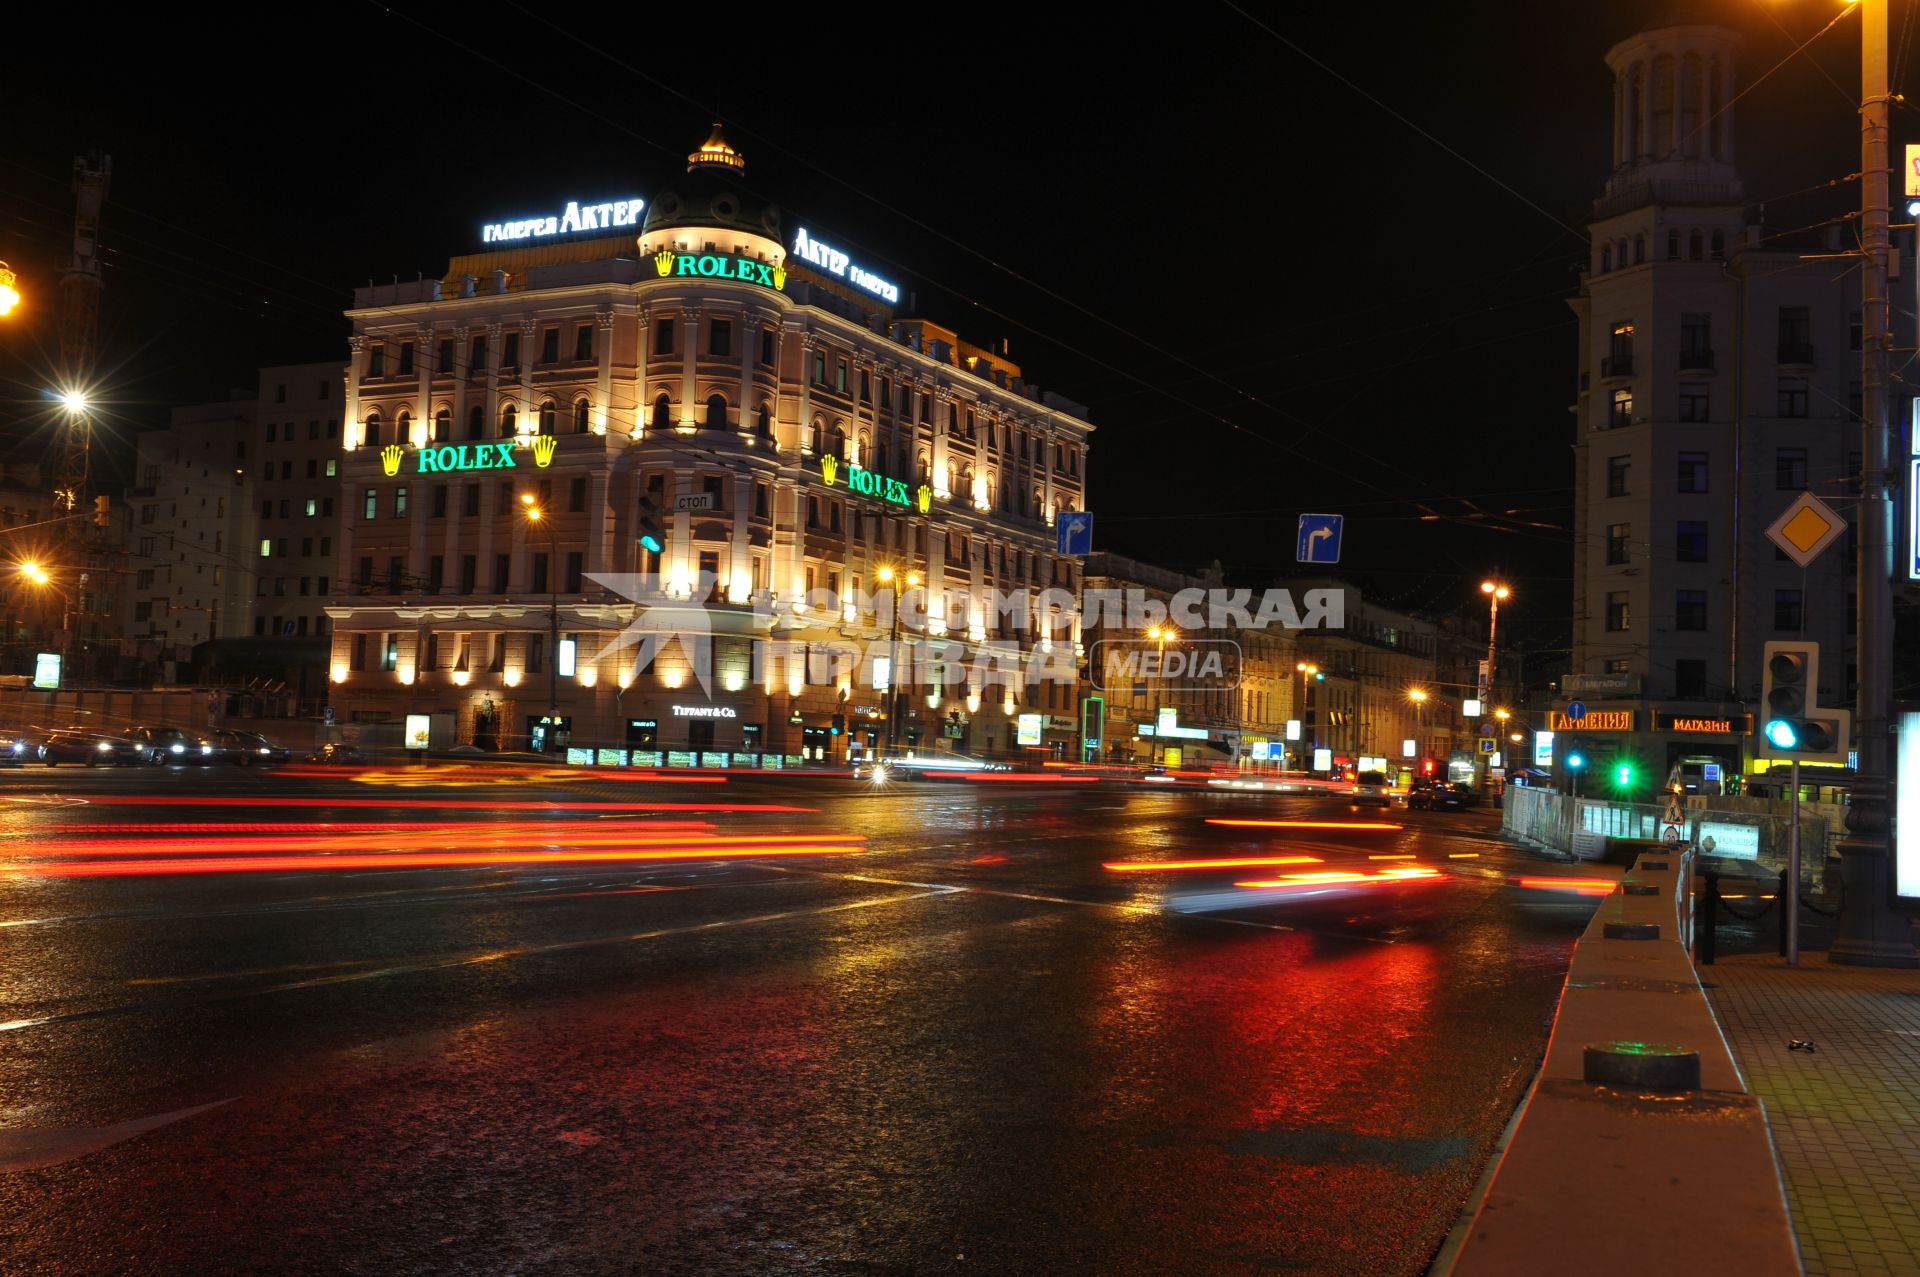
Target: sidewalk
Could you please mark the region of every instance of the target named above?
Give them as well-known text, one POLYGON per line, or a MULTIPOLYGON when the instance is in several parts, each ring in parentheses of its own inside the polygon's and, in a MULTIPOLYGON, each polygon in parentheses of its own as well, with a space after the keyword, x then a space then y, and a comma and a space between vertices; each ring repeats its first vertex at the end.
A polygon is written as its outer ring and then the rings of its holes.
POLYGON ((1764 1101, 1781 1166, 1794 1229, 1809 1277, 1843 1274, 1884 1277, 1920 1272, 1920 1101, 1920 970, 1830 966, 1825 953, 1808 952, 1794 969, 1772 953, 1729 955, 1697 971, 1750 1090, 1764 1101), (1813 1053, 1788 1049, 1794 1038, 1813 1043, 1813 1053))

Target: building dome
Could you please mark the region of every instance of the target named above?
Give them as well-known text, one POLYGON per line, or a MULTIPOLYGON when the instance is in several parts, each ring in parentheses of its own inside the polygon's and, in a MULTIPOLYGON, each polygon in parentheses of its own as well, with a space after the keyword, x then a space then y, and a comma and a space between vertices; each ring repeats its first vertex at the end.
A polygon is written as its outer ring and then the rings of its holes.
POLYGON ((642 239, 657 231, 687 227, 738 231, 782 242, 780 216, 777 206, 747 191, 741 183, 745 167, 744 158, 725 141, 720 123, 716 122, 707 141, 688 156, 687 175, 657 192, 648 206, 641 230, 642 239))

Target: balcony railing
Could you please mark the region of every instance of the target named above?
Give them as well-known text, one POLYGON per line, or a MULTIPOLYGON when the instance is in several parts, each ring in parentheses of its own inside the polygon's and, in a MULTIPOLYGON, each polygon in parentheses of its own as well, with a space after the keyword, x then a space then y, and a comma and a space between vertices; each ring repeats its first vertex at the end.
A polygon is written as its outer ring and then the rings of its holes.
POLYGON ((1602 378, 1628 377, 1633 375, 1633 358, 1631 354, 1605 356, 1602 361, 1602 378))

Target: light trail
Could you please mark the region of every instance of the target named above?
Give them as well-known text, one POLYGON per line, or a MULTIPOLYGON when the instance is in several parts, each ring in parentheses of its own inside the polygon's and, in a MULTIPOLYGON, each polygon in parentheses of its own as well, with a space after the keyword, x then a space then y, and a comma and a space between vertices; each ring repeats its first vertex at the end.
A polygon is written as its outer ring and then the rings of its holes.
POLYGON ((608 862, 693 861, 811 855, 844 854, 858 849, 858 843, 824 842, 818 845, 687 845, 647 850, 516 852, 412 852, 327 855, 239 855, 214 859, 180 857, 176 858, 51 862, 11 872, 63 877, 90 877, 339 870, 468 867, 608 862))
POLYGON ((1221 818, 1206 818, 1206 823, 1215 825, 1248 827, 1279 828, 1342 829, 1398 831, 1404 828, 1402 824, 1383 822, 1347 821, 1268 820, 1221 818))
POLYGON ((1103 862, 1102 867, 1110 871, 1142 873, 1175 870, 1256 867, 1323 863, 1319 857, 1305 855, 1287 856, 1181 860, 1150 862, 1103 862))
POLYGON ((1584 896, 1609 896, 1618 884, 1615 880, 1602 878, 1585 878, 1521 877, 1513 880, 1520 887, 1529 889, 1571 891, 1584 896))
POLYGON ((816 808, 763 803, 558 801, 554 800, 454 800, 357 797, 201 797, 174 795, 99 795, 85 800, 92 806, 145 806, 276 808, 295 807, 306 810, 338 808, 351 809, 522 811, 661 811, 729 813, 814 813, 816 808))

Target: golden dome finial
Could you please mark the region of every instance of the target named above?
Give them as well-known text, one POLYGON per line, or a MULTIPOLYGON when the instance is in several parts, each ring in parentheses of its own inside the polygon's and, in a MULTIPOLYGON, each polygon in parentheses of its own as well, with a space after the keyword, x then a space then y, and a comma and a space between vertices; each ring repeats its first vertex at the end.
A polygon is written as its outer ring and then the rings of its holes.
POLYGON ((703 166, 712 165, 743 172, 745 166, 743 157, 728 144, 723 135, 721 122, 716 121, 706 142, 688 156, 688 171, 692 172, 703 166))

